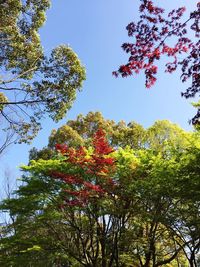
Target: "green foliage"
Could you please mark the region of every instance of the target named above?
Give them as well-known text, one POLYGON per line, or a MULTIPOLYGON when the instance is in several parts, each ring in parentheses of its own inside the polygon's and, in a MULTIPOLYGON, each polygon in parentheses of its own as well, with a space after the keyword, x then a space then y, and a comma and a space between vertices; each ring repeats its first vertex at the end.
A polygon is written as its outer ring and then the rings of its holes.
POLYGON ((97 267, 101 266, 140 267, 146 267, 167 266, 171 267, 186 266, 197 260, 200 238, 199 204, 200 178, 199 162, 200 158, 200 139, 198 133, 189 133, 185 132, 177 126, 167 121, 159 121, 147 130, 142 130, 142 140, 137 141, 137 146, 130 146, 131 142, 126 145, 125 133, 132 133, 133 140, 139 140, 141 128, 137 126, 134 131, 124 124, 120 124, 120 128, 124 130, 118 140, 114 131, 119 125, 103 119, 100 113, 91 113, 85 117, 81 116, 75 121, 71 121, 57 131, 54 131, 50 138, 51 146, 45 149, 53 152, 45 158, 45 150, 37 152, 32 156, 35 160, 30 161, 29 166, 23 166, 24 174, 22 178, 22 184, 15 193, 15 197, 4 200, 1 205, 2 210, 9 212, 11 220, 9 224, 2 227, 2 244, 0 250, 0 262, 8 266, 12 261, 13 266, 41 266, 84 266, 97 267), (74 190, 80 188, 79 184, 72 185, 57 177, 52 178, 52 172, 81 177, 86 182, 91 182, 95 186, 99 178, 103 180, 101 184, 105 185, 105 179, 110 177, 114 182, 114 186, 107 191, 100 199, 96 193, 85 206, 65 205, 69 190, 73 185, 74 190), (115 160, 115 170, 109 173, 92 173, 88 172, 94 150, 92 139, 92 132, 97 128, 98 124, 109 128, 107 136, 110 143, 114 143, 115 151, 110 154, 115 160), (78 149, 80 144, 84 144, 84 154, 77 154, 77 160, 70 162, 70 156, 50 149, 57 140, 73 145, 72 154, 78 149), (124 144, 120 149, 119 144, 124 144), (75 138, 73 143, 73 134, 75 138))
MULTIPOLYGON (((45 14, 50 5, 50 0, 28 0, 24 1, 14 0, 10 0, 1 3, 0 14, 1 33, 0 36, 1 48, 0 52, 1 56, 1 66, 5 68, 5 70, 12 70, 12 73, 24 78, 30 78, 35 68, 39 58, 42 58, 43 54, 38 33, 39 28, 44 24, 45 20, 45 14)), ((7 80, 3 80, 4 82, 7 80)))
POLYGON ((1 26, 0 39, 1 46, 0 51, 0 64, 2 71, 0 82, 0 116, 2 120, 2 129, 6 130, 6 135, 11 131, 8 137, 4 139, 11 141, 15 137, 19 143, 26 142, 30 142, 37 134, 41 127, 40 121, 47 113, 54 121, 58 121, 64 117, 66 113, 71 107, 76 97, 76 92, 81 89, 83 81, 85 80, 85 69, 82 65, 78 57, 68 45, 61 45, 53 49, 49 56, 44 54, 40 39, 38 32, 45 22, 45 15, 46 11, 50 6, 50 0, 37 0, 15 1, 9 0, 0 4, 0 24, 1 26))
POLYGON ((124 147, 128 145, 133 148, 139 148, 143 142, 144 134, 144 130, 142 126, 134 122, 129 123, 128 125, 123 121, 116 123, 112 120, 104 119, 100 112, 90 112, 85 116, 81 115, 83 114, 79 114, 76 120, 70 120, 63 126, 56 131, 52 131, 52 133, 49 139, 49 146, 52 147, 57 143, 61 142, 62 143, 66 143, 70 145, 88 145, 91 141, 91 139, 95 132, 100 128, 106 131, 107 136, 110 142, 113 146, 117 146, 124 147), (60 139, 61 135, 63 137, 60 139))
MULTIPOLYGON (((6 96, 1 92, 0 93, 0 102, 6 103, 7 101, 8 103, 8 100, 6 96)), ((3 110, 4 106, 4 104, 0 104, 0 111, 3 110)))

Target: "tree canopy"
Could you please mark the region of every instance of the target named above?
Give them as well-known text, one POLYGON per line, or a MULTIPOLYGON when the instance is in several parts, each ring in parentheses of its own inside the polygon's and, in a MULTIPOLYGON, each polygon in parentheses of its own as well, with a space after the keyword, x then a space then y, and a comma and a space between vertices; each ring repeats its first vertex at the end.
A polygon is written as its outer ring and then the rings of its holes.
POLYGON ((25 142, 29 142, 34 138, 41 127, 40 120, 47 114, 55 121, 62 119, 66 113, 71 107, 76 97, 76 92, 81 89, 83 80, 85 79, 85 70, 78 57, 68 45, 61 45, 53 49, 50 53, 46 53, 42 47, 38 31, 45 21, 45 15, 46 11, 50 6, 50 0, 36 0, 16 1, 10 0, 1 2, 0 7, 0 23, 1 27, 0 34, 0 44, 1 42, 0 55, 1 76, 0 83, 0 107, 1 129, 1 134, 5 133, 4 140, 1 144, 0 153, 11 141, 25 142))
MULTIPOLYGON (((198 267, 200 260, 200 166, 200 131, 186 132, 177 125, 165 120, 156 121, 152 126, 146 129, 141 125, 133 121, 129 123, 123 121, 117 122, 104 118, 100 112, 90 112, 86 115, 79 114, 76 119, 67 121, 63 126, 52 130, 47 146, 39 150, 34 148, 30 151, 28 164, 21 166, 20 186, 11 192, 8 184, 6 198, 0 202, 0 209, 5 219, 0 225, 0 265, 7 267, 47 266, 64 267, 181 267, 198 267)), ((68 45, 61 45, 46 53, 41 44, 39 29, 44 25, 46 12, 50 5, 50 0, 9 0, 0 2, 0 64, 2 72, 0 79, 0 102, 1 136, 0 153, 12 142, 28 143, 34 138, 41 127, 41 120, 47 114, 56 122, 63 118, 75 99, 77 90, 81 89, 85 76, 85 69, 74 51, 68 45)), ((187 98, 196 96, 199 92, 200 3, 184 22, 185 7, 181 7, 168 13, 162 8, 155 6, 153 0, 140 0, 140 20, 136 23, 132 22, 127 27, 128 35, 135 40, 131 43, 126 43, 121 46, 130 56, 126 65, 122 65, 113 75, 125 77, 141 71, 145 72, 147 89, 156 82, 157 62, 164 55, 172 58, 172 62, 166 63, 166 71, 172 73, 181 65, 181 82, 191 81, 191 85, 182 95, 187 98), (190 38, 190 32, 194 34, 194 38, 190 38)), ((199 102, 196 102, 197 113, 191 122, 198 126, 200 114, 199 102)))
POLYGON ((44 150, 32 152, 32 159, 28 166, 22 166, 24 173, 21 179, 23 183, 12 198, 5 199, 1 205, 2 210, 9 212, 10 216, 10 222, 2 227, 2 240, 0 261, 6 266, 41 266, 45 264, 49 266, 86 266, 97 267, 102 266, 139 267, 174 266, 197 266, 200 239, 199 232, 199 192, 200 188, 199 177, 199 133, 187 133, 177 126, 167 121, 158 121, 148 129, 143 129, 143 135, 142 140, 131 148, 129 144, 125 146, 127 139, 125 133, 131 131, 132 139, 140 137, 141 128, 136 124, 115 123, 102 117, 100 113, 90 113, 85 116, 80 115, 75 121, 70 121, 51 135, 50 140, 51 146, 44 150), (121 125, 121 136, 114 136, 114 130, 121 125), (56 138, 63 141, 56 144, 56 150, 52 145, 56 138), (71 134, 76 137, 73 143, 71 134), (133 131, 132 124, 137 126, 133 131), (46 159, 44 151, 48 151, 46 159))

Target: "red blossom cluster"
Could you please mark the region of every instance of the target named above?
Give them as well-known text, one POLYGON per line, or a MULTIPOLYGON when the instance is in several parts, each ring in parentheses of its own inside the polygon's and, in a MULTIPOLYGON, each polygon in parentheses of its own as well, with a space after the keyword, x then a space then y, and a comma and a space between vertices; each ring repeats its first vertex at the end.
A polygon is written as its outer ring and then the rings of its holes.
POLYGON ((84 206, 90 201, 103 196, 113 189, 115 185, 114 180, 110 177, 114 173, 115 167, 115 161, 113 157, 108 155, 114 151, 106 139, 105 132, 100 128, 95 134, 93 140, 93 148, 94 152, 89 156, 87 156, 86 150, 84 147, 80 147, 77 149, 72 148, 65 145, 57 144, 56 149, 66 157, 66 163, 70 163, 70 167, 68 172, 51 171, 50 176, 54 178, 63 181, 67 186, 67 188, 63 190, 65 202, 65 205, 72 206, 84 206))
MULTIPOLYGON (((186 82, 190 78, 192 85, 181 95, 187 98, 189 97, 193 97, 200 92, 200 2, 197 3, 197 9, 193 12, 190 13, 189 18, 184 21, 183 18, 186 8, 182 7, 175 9, 168 13, 165 12, 165 10, 154 5, 153 1, 149 0, 140 0, 141 2, 139 10, 141 14, 140 19, 137 23, 131 22, 127 27, 128 35, 135 40, 131 43, 124 43, 122 46, 123 50, 130 55, 128 63, 119 67, 118 71, 113 72, 113 75, 117 77, 119 75, 126 77, 130 75, 136 74, 143 70, 145 74, 146 80, 145 84, 148 89, 156 82, 157 66, 157 61, 163 56, 172 57, 172 60, 166 64, 166 72, 173 73, 180 65, 182 73, 181 78, 182 82, 186 82), (193 32, 194 39, 190 39, 193 32)), ((200 110, 199 115, 193 118, 193 124, 197 123, 200 116, 200 110)))

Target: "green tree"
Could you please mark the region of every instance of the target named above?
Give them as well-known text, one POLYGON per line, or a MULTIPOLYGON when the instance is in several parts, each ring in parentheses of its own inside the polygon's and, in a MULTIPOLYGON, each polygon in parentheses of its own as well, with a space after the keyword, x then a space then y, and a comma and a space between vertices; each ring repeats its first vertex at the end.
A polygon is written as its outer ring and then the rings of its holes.
POLYGON ((127 124, 123 121, 117 123, 112 120, 105 119, 100 112, 90 112, 86 115, 79 114, 76 119, 67 121, 67 123, 56 130, 52 130, 49 140, 48 146, 43 149, 39 151, 35 148, 30 151, 30 159, 45 158, 43 159, 51 158, 56 144, 65 144, 70 146, 77 147, 81 145, 86 146, 90 145, 94 134, 99 128, 105 130, 108 139, 110 144, 115 148, 120 147, 125 148, 127 145, 134 149, 138 149, 143 147, 145 143, 145 138, 146 134, 144 128, 139 124, 135 122, 131 122, 127 124))
POLYGON ((27 0, 23 1, 17 0, 9 0, 0 2, 0 64, 1 68, 0 89, 0 115, 2 128, 1 134, 6 133, 1 139, 4 140, 1 145, 0 152, 2 152, 8 144, 14 141, 23 142, 29 142, 34 138, 41 127, 40 120, 46 113, 55 121, 62 119, 71 106, 76 97, 76 92, 81 89, 82 83, 85 78, 85 70, 77 56, 70 47, 63 45, 57 47, 53 49, 50 55, 45 55, 40 40, 38 32, 40 28, 44 24, 46 11, 50 6, 50 0, 27 0))
MULTIPOLYGON (((82 140, 84 146, 80 146, 78 142, 70 146, 72 139, 70 135, 57 146, 57 150, 47 148, 48 154, 45 159, 45 150, 35 153, 35 159, 30 162, 29 166, 23 166, 25 172, 22 178, 23 183, 16 192, 16 197, 2 201, 1 208, 12 216, 13 220, 10 224, 2 228, 2 238, 0 254, 0 262, 7 266, 37 266, 44 265, 44 258, 46 266, 88 266, 153 267, 163 266, 176 267, 189 265, 194 267, 198 256, 199 228, 199 199, 198 195, 199 165, 199 135, 195 133, 187 133, 172 123, 165 121, 159 121, 147 130, 143 129, 144 137, 141 146, 132 148, 125 146, 126 139, 123 140, 124 148, 120 148, 118 143, 114 144, 115 151, 111 151, 112 136, 108 131, 106 143, 105 136, 101 135, 93 141, 92 133, 78 124, 79 120, 69 122, 74 125, 67 133, 77 134, 77 140, 82 140), (83 133, 76 131, 76 124, 79 129, 84 129, 83 133)), ((94 124, 92 118, 86 125, 90 129, 94 124)), ((136 136, 139 136, 140 126, 138 132, 136 136)), ((125 129, 129 127, 123 124, 125 129)))

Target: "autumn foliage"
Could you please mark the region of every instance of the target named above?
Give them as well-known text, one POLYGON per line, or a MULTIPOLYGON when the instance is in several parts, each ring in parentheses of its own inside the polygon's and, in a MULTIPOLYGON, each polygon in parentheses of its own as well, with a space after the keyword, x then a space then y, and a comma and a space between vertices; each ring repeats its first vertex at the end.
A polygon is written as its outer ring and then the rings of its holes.
MULTIPOLYGON (((184 15, 187 8, 181 7, 172 10, 168 13, 162 8, 155 6, 152 0, 141 0, 139 11, 140 13, 140 19, 137 23, 132 22, 127 26, 128 36, 134 39, 131 43, 124 43, 122 46, 123 50, 129 55, 128 63, 119 67, 118 71, 113 72, 114 76, 122 75, 120 76, 125 77, 144 71, 146 79, 145 84, 147 88, 149 88, 154 85, 157 79, 158 66, 158 62, 164 55, 171 58, 165 65, 165 71, 172 74, 180 65, 181 69, 181 81, 184 82, 191 81, 191 86, 181 95, 187 98, 194 97, 200 90, 200 64, 199 60, 200 54, 200 2, 197 3, 197 7, 195 11, 191 12, 188 18, 184 19, 184 15)), ((198 110, 197 115, 192 120, 193 125, 197 123, 200 116, 200 111, 198 110)))
POLYGON ((50 175, 54 178, 60 180, 67 185, 67 188, 63 190, 65 202, 62 208, 66 205, 69 206, 82 206, 86 205, 90 201, 102 197, 106 194, 109 194, 110 190, 116 185, 111 177, 115 169, 115 161, 111 154, 113 152, 113 148, 109 145, 106 139, 105 132, 100 128, 95 134, 93 138, 93 152, 88 154, 87 148, 81 146, 77 149, 61 144, 56 144, 56 150, 62 154, 66 158, 65 161, 70 164, 69 172, 61 172, 53 171, 50 175))
MULTIPOLYGON (((102 130, 91 129, 94 124, 94 120, 87 120, 85 125, 80 126, 89 129, 85 132, 79 129, 79 133, 87 139, 82 147, 79 142, 71 144, 68 137, 56 145, 56 152, 52 147, 51 157, 46 158, 46 149, 42 151, 41 157, 31 160, 29 166, 23 166, 22 184, 13 197, 5 199, 1 205, 1 210, 11 215, 14 220, 2 227, 2 233, 0 253, 0 266, 61 266, 113 267, 120 266, 156 267, 169 265, 175 267, 178 263, 182 266, 197 266, 199 255, 200 234, 199 205, 200 172, 199 167, 200 152, 199 134, 185 132, 177 126, 166 121, 158 121, 146 131, 137 126, 133 132, 132 124, 118 128, 122 138, 118 134, 118 139, 112 139, 112 133, 111 128, 102 130), (115 152, 110 144, 114 144, 115 152), (129 144, 133 145, 132 149, 129 144)), ((98 118, 95 125, 105 126, 109 124, 102 124, 98 118)), ((75 130, 70 132, 74 138, 75 130)), ((113 129, 117 133, 115 124, 113 129)))

